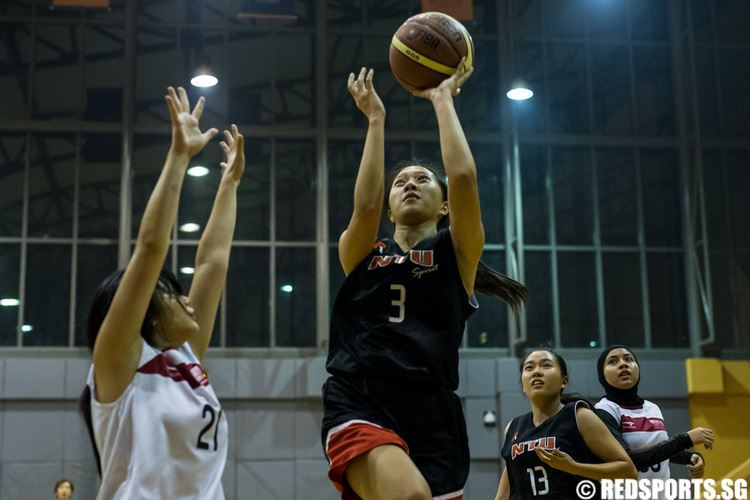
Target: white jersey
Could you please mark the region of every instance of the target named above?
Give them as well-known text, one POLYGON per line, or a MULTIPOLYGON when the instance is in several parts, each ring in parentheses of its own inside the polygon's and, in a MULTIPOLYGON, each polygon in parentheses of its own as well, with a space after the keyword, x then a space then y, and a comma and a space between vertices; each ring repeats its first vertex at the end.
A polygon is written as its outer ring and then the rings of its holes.
POLYGON ((123 499, 184 499, 223 500, 224 496, 221 480, 226 460, 227 450, 228 425, 220 404, 188 342, 178 349, 158 350, 144 342, 139 366, 132 382, 115 402, 104 404, 97 402, 92 364, 87 381, 92 393, 91 405, 94 434, 101 461, 102 479, 98 500, 123 499))
MULTIPOLYGON (((626 443, 634 450, 650 447, 668 439, 668 436, 662 414, 658 406, 650 401, 644 400, 643 405, 635 407, 626 407, 618 405, 605 397, 596 404, 595 408, 604 410, 611 414, 619 424, 620 430, 626 443)), ((646 472, 639 471, 639 479, 648 478, 668 479, 670 476, 669 459, 650 467, 646 472)))

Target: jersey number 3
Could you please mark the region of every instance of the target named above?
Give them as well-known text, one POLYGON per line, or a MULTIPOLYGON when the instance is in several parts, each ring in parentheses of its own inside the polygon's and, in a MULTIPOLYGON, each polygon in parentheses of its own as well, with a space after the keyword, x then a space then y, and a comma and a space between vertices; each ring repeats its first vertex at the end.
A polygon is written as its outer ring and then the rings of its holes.
POLYGON ((396 316, 389 316, 388 320, 392 323, 401 323, 404 319, 405 313, 405 309, 404 305, 406 297, 405 287, 400 284, 391 284, 390 289, 398 293, 398 299, 391 301, 391 305, 398 308, 398 312, 396 316))

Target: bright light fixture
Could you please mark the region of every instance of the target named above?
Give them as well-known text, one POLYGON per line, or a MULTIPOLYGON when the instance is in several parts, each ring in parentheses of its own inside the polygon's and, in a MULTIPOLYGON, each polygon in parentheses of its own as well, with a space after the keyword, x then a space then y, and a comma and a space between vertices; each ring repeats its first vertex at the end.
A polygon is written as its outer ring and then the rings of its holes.
POLYGON ((180 272, 183 274, 191 275, 194 274, 195 270, 193 267, 186 266, 180 268, 180 272))
POLYGON ((196 71, 192 79, 191 80, 191 84, 196 87, 211 87, 217 85, 218 80, 213 74, 210 68, 205 64, 201 64, 196 71))
POLYGON ((19 299, 13 298, 2 298, 4 299, 0 299, 0 306, 4 306, 9 307, 14 306, 18 306, 20 303, 19 299))
POLYGON ((185 223, 179 227, 179 230, 187 233, 196 232, 200 230, 200 225, 196 223, 185 223))
POLYGON ((523 80, 516 80, 513 84, 511 89, 505 94, 509 99, 516 100, 525 100, 530 98, 534 95, 532 90, 530 90, 523 80))
POLYGON ((284 285, 280 287, 281 291, 285 292, 290 293, 293 291, 293 286, 291 285, 284 285))
POLYGON ((24 332, 29 332, 33 331, 33 327, 34 326, 26 324, 28 325, 23 325, 21 326, 21 330, 24 332))
POLYGON ((187 170, 187 174, 194 177, 201 177, 206 175, 209 173, 209 169, 203 166, 193 166, 187 170))

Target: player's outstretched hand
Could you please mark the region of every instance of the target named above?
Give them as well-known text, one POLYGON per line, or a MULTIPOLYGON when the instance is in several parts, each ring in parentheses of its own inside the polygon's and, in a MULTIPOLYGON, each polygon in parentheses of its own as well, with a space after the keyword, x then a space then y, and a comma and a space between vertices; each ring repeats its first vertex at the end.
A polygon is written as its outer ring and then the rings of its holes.
POLYGON ((362 67, 357 77, 351 72, 348 78, 347 89, 354 98, 357 106, 369 119, 385 116, 385 108, 373 85, 373 81, 374 69, 367 71, 365 67, 362 67))
POLYGON ((239 181, 245 169, 244 138, 242 134, 240 134, 236 125, 232 124, 231 128, 231 132, 227 130, 224 131, 225 140, 221 141, 220 145, 226 156, 226 161, 220 163, 223 170, 223 175, 228 176, 235 181, 239 181))
POLYGON ((172 127, 172 149, 175 153, 193 156, 202 150, 205 145, 219 132, 216 128, 212 128, 205 132, 200 132, 199 121, 205 105, 205 99, 201 96, 191 113, 190 104, 185 89, 179 86, 176 91, 171 85, 168 89, 168 94, 165 98, 168 106, 172 127))
POLYGON ((473 65, 466 71, 465 66, 466 57, 463 57, 452 76, 442 81, 437 87, 413 92, 413 95, 431 100, 432 101, 436 98, 446 93, 450 96, 457 96, 461 91, 461 87, 470 77, 473 73, 474 69, 473 65))

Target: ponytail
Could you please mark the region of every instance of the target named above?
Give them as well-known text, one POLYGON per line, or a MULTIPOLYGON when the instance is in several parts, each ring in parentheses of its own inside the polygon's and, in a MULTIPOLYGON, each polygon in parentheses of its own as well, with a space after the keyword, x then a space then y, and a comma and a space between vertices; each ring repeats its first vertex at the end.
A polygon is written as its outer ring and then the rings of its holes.
POLYGON ((517 312, 522 306, 526 304, 528 297, 528 289, 522 284, 505 275, 500 273, 486 265, 480 260, 478 264, 474 285, 474 289, 485 294, 497 299, 503 300, 508 303, 513 311, 517 312))
POLYGON ((88 431, 89 436, 95 457, 97 468, 100 478, 102 477, 101 461, 97 446, 96 445, 93 428, 91 409, 91 400, 92 396, 90 387, 86 385, 79 399, 79 411, 83 418, 88 431))

